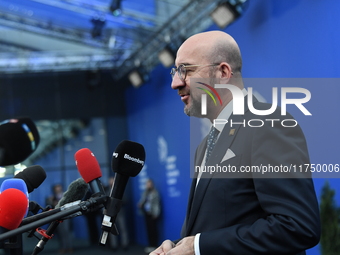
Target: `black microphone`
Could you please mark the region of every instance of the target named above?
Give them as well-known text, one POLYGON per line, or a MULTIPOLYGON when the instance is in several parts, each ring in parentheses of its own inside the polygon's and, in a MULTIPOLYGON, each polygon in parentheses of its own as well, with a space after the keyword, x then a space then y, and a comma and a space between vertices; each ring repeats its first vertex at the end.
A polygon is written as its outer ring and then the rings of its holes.
POLYGON ((0 166, 7 166, 17 164, 23 161, 31 155, 36 149, 39 144, 40 138, 38 131, 34 123, 30 118, 23 117, 5 120, 0 123, 0 166))
MULTIPOLYGON (((25 183, 27 187, 27 192, 30 193, 35 189, 41 185, 42 183, 46 178, 46 173, 42 167, 38 165, 34 165, 29 167, 28 167, 23 170, 14 176, 14 178, 23 180, 25 183)), ((33 235, 34 231, 33 229, 29 235, 30 238, 33 235)))
POLYGON ((144 147, 140 144, 132 141, 124 140, 117 147, 115 151, 112 156, 112 160, 111 165, 112 169, 115 173, 115 181, 112 187, 109 199, 107 204, 102 223, 102 234, 100 240, 100 245, 106 245, 107 239, 110 232, 116 235, 118 234, 116 229, 112 228, 115 222, 118 213, 121 207, 123 194, 127 184, 129 177, 134 177, 140 172, 144 165, 145 159, 145 152, 144 147))
POLYGON ((46 179, 46 173, 42 167, 38 165, 36 165, 28 167, 14 176, 14 178, 18 178, 21 179, 26 183, 27 187, 28 193, 30 193, 36 188, 40 186, 42 182, 46 179))
MULTIPOLYGON (((55 207, 57 209, 61 208, 69 203, 74 202, 79 200, 80 203, 80 201, 85 195, 88 190, 88 185, 82 178, 78 178, 78 179, 72 182, 69 186, 67 190, 63 195, 63 196, 55 207)), ((53 233, 58 226, 62 221, 63 220, 58 220, 53 222, 49 225, 49 226, 46 231, 40 229, 39 228, 38 233, 42 234, 42 237, 34 249, 32 255, 36 255, 37 254, 43 250, 45 245, 48 241, 50 239, 53 237, 53 233)))

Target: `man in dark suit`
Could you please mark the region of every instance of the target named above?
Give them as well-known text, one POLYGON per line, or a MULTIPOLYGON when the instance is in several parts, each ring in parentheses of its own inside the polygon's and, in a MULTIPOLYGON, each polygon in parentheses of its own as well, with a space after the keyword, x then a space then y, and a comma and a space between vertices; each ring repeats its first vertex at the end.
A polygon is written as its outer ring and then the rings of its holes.
POLYGON ((254 115, 245 104, 243 116, 233 113, 233 96, 229 89, 215 89, 221 98, 220 105, 206 99, 206 112, 202 111, 202 94, 207 93, 200 89, 203 84, 202 79, 207 77, 212 88, 216 84, 232 84, 241 91, 246 100, 251 97, 255 110, 267 110, 272 106, 256 101, 244 88, 241 74, 242 60, 238 45, 230 35, 220 31, 211 31, 194 35, 185 41, 177 52, 176 67, 172 71, 173 79, 171 87, 177 91, 185 105, 184 111, 187 115, 202 118, 208 118, 216 129, 216 136, 208 135, 197 148, 195 159, 195 170, 188 203, 187 213, 181 234, 181 239, 174 242, 167 240, 149 255, 243 255, 266 254, 270 255, 285 254, 305 254, 305 250, 316 245, 320 237, 320 221, 317 201, 312 180, 309 171, 292 171, 292 166, 305 166, 309 164, 309 157, 306 142, 302 131, 295 120, 291 126, 283 124, 282 120, 287 119, 294 120, 289 114, 281 117, 280 108, 265 116, 254 115), (264 174, 264 167, 276 170, 264 174))

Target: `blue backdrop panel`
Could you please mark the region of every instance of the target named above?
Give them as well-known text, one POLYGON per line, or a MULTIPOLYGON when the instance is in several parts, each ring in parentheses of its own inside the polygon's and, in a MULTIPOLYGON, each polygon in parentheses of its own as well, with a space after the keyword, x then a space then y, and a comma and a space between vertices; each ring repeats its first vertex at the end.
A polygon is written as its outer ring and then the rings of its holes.
MULTIPOLYGON (((129 134, 130 139, 140 143, 145 147, 146 153, 146 164, 142 171, 137 177, 132 179, 133 185, 133 201, 136 206, 141 196, 147 178, 152 178, 161 195, 162 205, 162 212, 160 224, 161 234, 160 239, 168 238, 172 239, 179 238, 179 234, 184 218, 186 207, 186 202, 190 185, 189 170, 189 162, 187 156, 189 145, 187 141, 189 134, 189 118, 183 114, 183 106, 177 93, 171 89, 170 84, 171 81, 169 71, 160 66, 152 72, 151 80, 144 86, 137 90, 132 88, 127 91, 127 101, 129 114, 128 118, 129 134)), ((135 229, 136 237, 138 242, 146 243, 146 233, 143 216, 140 213, 136 215, 136 225, 135 229)))
MULTIPOLYGON (((340 52, 338 46, 340 39, 340 33, 338 28, 339 20, 338 10, 340 9, 340 2, 331 0, 316 0, 312 1, 306 0, 288 0, 284 1, 268 0, 258 0, 256 1, 249 1, 249 7, 244 14, 234 23, 227 27, 225 31, 231 34, 238 42, 242 52, 244 62, 243 69, 243 76, 251 78, 258 77, 298 77, 302 78, 309 77, 339 77, 340 52)), ((218 29, 214 26, 209 29, 218 29)))
MULTIPOLYGON (((243 57, 243 76, 249 78, 316 78, 339 77, 340 55, 339 43, 340 37, 338 26, 340 19, 338 12, 340 5, 340 1, 324 0, 287 0, 283 1, 271 0, 249 1, 249 7, 242 17, 224 30, 229 33, 236 39, 240 46, 243 57)), ((189 118, 183 114, 183 106, 175 92, 171 90, 170 85, 171 81, 168 75, 168 69, 158 66, 152 74, 150 81, 137 90, 132 88, 127 91, 129 137, 141 143, 145 146, 147 154, 146 167, 138 178, 134 180, 134 200, 136 204, 141 194, 141 185, 145 177, 153 177, 162 195, 163 209, 162 226, 163 230, 161 238, 177 238, 184 216, 188 190, 190 185, 189 170, 190 160, 189 118), (160 140, 162 145, 167 144, 167 151, 165 155, 177 157, 175 166, 179 171, 178 185, 173 185, 175 189, 180 191, 180 197, 171 197, 169 187, 166 167, 159 157, 160 140)), ((313 117, 306 117, 293 107, 287 108, 298 120, 304 130, 308 143, 312 163, 339 163, 337 153, 339 116, 338 112, 339 106, 338 99, 340 91, 337 81, 316 80, 309 83, 304 80, 301 86, 310 90, 312 97, 306 106, 311 113, 313 117)), ((139 242, 146 242, 145 232, 142 217, 138 214, 136 229, 139 242)), ((330 184, 336 191, 336 198, 339 204, 340 198, 340 187, 338 179, 330 179, 330 184)), ((325 179, 314 179, 318 199, 325 179)), ((270 95, 266 88, 259 85, 255 88, 269 101, 270 95)), ((308 255, 320 254, 318 246, 308 251, 308 255)), ((215 25, 207 30, 218 30, 215 25)))

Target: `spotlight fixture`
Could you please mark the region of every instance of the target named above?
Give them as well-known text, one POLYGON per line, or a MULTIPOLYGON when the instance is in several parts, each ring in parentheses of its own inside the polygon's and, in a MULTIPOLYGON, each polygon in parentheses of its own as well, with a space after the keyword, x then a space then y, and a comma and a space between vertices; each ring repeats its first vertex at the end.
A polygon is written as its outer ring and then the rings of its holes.
POLYGON ((233 22, 240 16, 243 14, 247 0, 229 0, 227 1, 222 1, 217 7, 210 15, 215 24, 219 26, 220 29, 224 29, 227 26, 233 22))
POLYGON ((122 11, 121 10, 121 0, 112 0, 110 4, 109 9, 114 16, 118 16, 120 15, 122 11))
POLYGON ((167 45, 164 49, 159 52, 158 57, 160 61, 165 67, 169 67, 173 65, 175 61, 175 54, 173 50, 168 46, 167 45))
POLYGON ((142 84, 146 82, 147 78, 143 71, 139 69, 136 69, 134 70, 128 74, 128 78, 132 85, 136 88, 140 87, 142 84))

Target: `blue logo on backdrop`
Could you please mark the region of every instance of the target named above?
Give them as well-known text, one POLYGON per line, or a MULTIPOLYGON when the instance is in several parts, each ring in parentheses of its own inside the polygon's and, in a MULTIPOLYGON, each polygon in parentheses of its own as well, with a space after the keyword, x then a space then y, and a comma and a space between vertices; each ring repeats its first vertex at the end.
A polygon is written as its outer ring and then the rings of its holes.
POLYGON ((163 136, 159 136, 157 141, 158 143, 158 148, 159 162, 163 165, 165 166, 166 180, 168 196, 171 197, 177 197, 181 196, 181 192, 178 188, 177 183, 178 185, 178 179, 180 175, 180 171, 177 169, 177 165, 176 164, 177 158, 174 154, 169 156, 168 148, 168 144, 164 137, 163 136))

